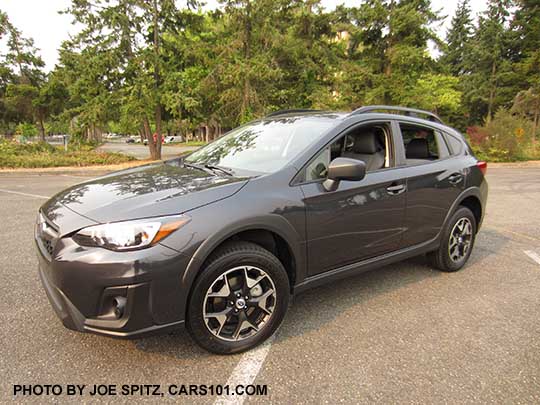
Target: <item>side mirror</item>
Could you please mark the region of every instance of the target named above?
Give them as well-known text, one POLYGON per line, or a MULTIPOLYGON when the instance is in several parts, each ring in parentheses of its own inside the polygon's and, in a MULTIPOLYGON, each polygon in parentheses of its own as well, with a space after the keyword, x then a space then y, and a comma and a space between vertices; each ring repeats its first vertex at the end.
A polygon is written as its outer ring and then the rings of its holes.
POLYGON ((366 165, 364 161, 347 158, 335 158, 330 164, 327 170, 327 179, 322 183, 326 191, 335 191, 341 180, 354 181, 359 181, 363 179, 366 173, 366 165))

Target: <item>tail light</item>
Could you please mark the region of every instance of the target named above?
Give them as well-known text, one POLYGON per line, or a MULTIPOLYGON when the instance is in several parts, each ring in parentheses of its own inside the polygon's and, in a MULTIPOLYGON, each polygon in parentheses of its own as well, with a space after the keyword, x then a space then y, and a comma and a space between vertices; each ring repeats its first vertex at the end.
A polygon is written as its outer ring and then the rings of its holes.
POLYGON ((484 175, 486 174, 487 170, 487 162, 483 161, 478 161, 476 165, 478 165, 477 166, 483 174, 484 175))

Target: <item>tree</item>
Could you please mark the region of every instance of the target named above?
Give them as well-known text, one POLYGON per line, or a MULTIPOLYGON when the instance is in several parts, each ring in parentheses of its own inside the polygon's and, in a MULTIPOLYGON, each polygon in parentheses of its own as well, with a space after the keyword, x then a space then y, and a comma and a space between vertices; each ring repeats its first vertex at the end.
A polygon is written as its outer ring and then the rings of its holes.
POLYGON ((277 24, 276 43, 273 48, 273 58, 277 61, 280 71, 280 80, 276 83, 279 91, 274 91, 273 109, 307 107, 326 109, 339 108, 343 106, 339 89, 339 82, 342 69, 340 55, 344 55, 345 49, 343 45, 347 38, 340 38, 341 32, 337 13, 325 13, 319 0, 282 2, 278 6, 276 19, 280 22, 277 24))
POLYGON ((469 106, 473 116, 473 120, 479 121, 483 118, 487 121, 491 120, 495 111, 500 107, 511 103, 512 97, 516 90, 513 86, 515 79, 512 68, 512 58, 515 44, 508 30, 510 18, 509 8, 512 4, 512 0, 489 0, 487 10, 479 17, 478 26, 471 42, 471 51, 465 68, 471 72, 467 79, 465 94, 466 101, 469 106))
POLYGON ((1 90, 3 94, 4 115, 9 115, 14 122, 33 121, 37 123, 41 140, 45 140, 45 131, 44 122, 48 115, 48 108, 39 97, 41 90, 46 81, 46 76, 43 70, 44 62, 38 54, 32 39, 23 37, 21 32, 10 22, 7 15, 0 11, 0 21, 2 25, 0 36, 7 36, 7 51, 0 65, 0 72, 2 76, 1 90))
POLYGON ((164 109, 165 118, 169 120, 168 131, 175 127, 177 131, 184 133, 204 122, 212 120, 213 106, 216 95, 207 88, 203 92, 204 80, 211 68, 215 54, 215 49, 217 38, 214 28, 215 24, 215 17, 211 14, 204 13, 188 8, 170 14, 169 19, 165 20, 162 29, 164 33, 161 44, 163 79, 161 90, 161 99, 164 109))
POLYGON ((516 96, 514 100, 513 110, 529 115, 533 120, 533 127, 535 136, 538 129, 540 117, 540 8, 537 1, 531 0, 518 0, 517 7, 512 26, 516 33, 519 50, 519 60, 515 65, 515 69, 520 75, 520 79, 522 90, 516 96))
POLYGON ((466 64, 472 36, 474 28, 469 5, 469 0, 462 0, 458 5, 455 14, 452 19, 450 27, 446 35, 446 44, 443 48, 443 52, 439 60, 440 62, 450 74, 457 76, 468 73, 466 64))
POLYGON ((304 108, 349 110, 366 104, 408 105, 435 111, 452 124, 461 128, 488 120, 501 106, 538 124, 535 100, 540 92, 540 12, 536 0, 489 0, 487 9, 474 28, 470 13, 469 0, 460 0, 444 45, 433 30, 440 18, 428 0, 365 0, 355 7, 338 6, 334 11, 325 10, 320 0, 220 0, 217 10, 203 10, 195 0, 187 0, 182 7, 177 0, 73 0, 67 11, 81 28, 80 32, 61 46, 59 64, 47 76, 33 43, 13 27, 6 15, 0 12, 0 37, 8 46, 7 54, 0 56, 0 125, 11 133, 19 123, 35 123, 43 137, 47 128, 70 128, 71 133, 91 141, 101 141, 101 133, 112 130, 139 134, 148 140, 151 159, 160 159, 162 132, 188 133, 200 129, 209 140, 226 128, 233 127, 277 109, 304 108), (428 45, 437 45, 442 52, 438 61, 432 57, 428 45))
POLYGON ((414 90, 409 93, 407 104, 412 105, 422 109, 431 110, 441 115, 448 115, 457 111, 461 105, 461 98, 462 94, 459 88, 459 79, 453 76, 440 74, 424 74, 417 81, 414 90))
POLYGON ((215 60, 207 76, 204 80, 204 89, 208 89, 217 98, 214 112, 223 117, 223 124, 227 126, 235 126, 260 115, 270 108, 275 90, 274 84, 280 80, 281 71, 274 56, 273 47, 277 45, 277 34, 273 23, 278 3, 270 0, 228 0, 222 1, 224 13, 216 17, 216 37, 215 60))
POLYGON ((432 28, 433 24, 440 20, 438 14, 431 9, 429 1, 419 0, 368 0, 359 7, 348 10, 349 16, 344 18, 350 20, 350 43, 347 53, 349 60, 353 62, 346 70, 352 81, 362 83, 360 87, 344 78, 345 88, 355 89, 356 102, 352 99, 353 104, 407 104, 419 79, 425 74, 433 72, 435 64, 428 51, 428 41, 440 42, 432 28))
POLYGON ((114 53, 102 51, 97 47, 89 46, 78 52, 75 43, 66 41, 60 51, 60 64, 54 72, 58 79, 68 91, 69 98, 62 116, 68 122, 74 137, 80 137, 85 140, 99 142, 101 138, 101 133, 105 130, 106 124, 109 120, 118 117, 118 77, 115 71, 119 63, 114 53))
MULTIPOLYGON (((105 106, 107 114, 102 114, 98 105, 88 104, 89 100, 81 104, 81 108, 87 112, 86 117, 102 125, 109 121, 111 111, 119 115, 121 120, 127 116, 138 121, 140 130, 148 141, 149 150, 152 159, 161 159, 161 132, 163 108, 162 95, 162 87, 164 82, 162 42, 165 34, 161 28, 177 11, 174 0, 116 0, 112 1, 104 0, 73 0, 70 8, 66 11, 74 16, 75 20, 84 27, 71 44, 66 42, 67 52, 73 60, 79 60, 73 64, 78 67, 79 77, 74 79, 75 83, 85 81, 83 88, 76 88, 76 93, 85 94, 93 94, 95 86, 101 89, 97 94, 105 106), (82 60, 78 55, 84 55, 98 64, 98 69, 82 60), (95 85, 96 79, 104 85, 95 85), (156 140, 152 137, 155 129, 156 140)), ((189 0, 188 6, 193 7, 197 2, 189 0)))
POLYGON ((520 114, 532 119, 533 127, 533 141, 537 140, 536 139, 536 135, 538 130, 540 118, 540 93, 532 87, 527 90, 521 91, 517 94, 514 100, 512 108, 512 112, 520 114))
MULTIPOLYGON (((5 96, 8 84, 13 81, 14 76, 14 72, 7 62, 5 57, 3 54, 1 59, 0 57, 0 121, 5 125, 9 124, 10 119, 9 112, 5 103, 5 96)), ((9 24, 8 18, 6 14, 0 11, 0 41, 7 35, 8 22, 9 24)))

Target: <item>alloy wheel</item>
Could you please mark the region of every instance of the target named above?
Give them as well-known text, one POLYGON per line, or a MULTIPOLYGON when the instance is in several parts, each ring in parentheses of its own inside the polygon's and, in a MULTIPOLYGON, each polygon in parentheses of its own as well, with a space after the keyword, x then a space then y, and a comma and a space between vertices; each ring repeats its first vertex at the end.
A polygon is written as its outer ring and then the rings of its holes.
POLYGON ((466 256, 472 244, 473 228, 471 222, 468 218, 464 217, 458 220, 452 229, 450 236, 448 247, 448 250, 450 258, 453 262, 459 262, 466 256))
POLYGON ((215 336, 226 341, 241 341, 257 334, 272 316, 276 303, 276 289, 273 281, 267 273, 258 267, 250 266, 239 266, 226 271, 214 281, 206 293, 203 308, 203 315, 207 328, 215 336))

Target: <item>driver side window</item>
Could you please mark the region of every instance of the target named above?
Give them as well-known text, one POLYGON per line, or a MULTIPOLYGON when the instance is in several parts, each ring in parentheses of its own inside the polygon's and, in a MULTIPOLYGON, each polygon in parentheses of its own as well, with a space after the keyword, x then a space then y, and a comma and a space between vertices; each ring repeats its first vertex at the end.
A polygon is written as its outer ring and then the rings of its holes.
POLYGON ((326 147, 306 166, 305 181, 312 181, 320 179, 325 179, 327 174, 327 169, 331 161, 339 157, 361 160, 366 163, 366 172, 371 172, 382 169, 387 168, 391 166, 390 129, 390 123, 379 123, 375 124, 358 126, 350 130, 330 145, 326 147))

